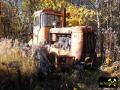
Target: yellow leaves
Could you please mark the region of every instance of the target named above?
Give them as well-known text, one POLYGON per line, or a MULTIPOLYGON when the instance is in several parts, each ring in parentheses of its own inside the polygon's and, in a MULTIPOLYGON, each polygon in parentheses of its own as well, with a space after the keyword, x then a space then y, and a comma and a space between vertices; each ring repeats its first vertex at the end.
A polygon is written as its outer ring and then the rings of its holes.
POLYGON ((76 18, 73 19, 71 18, 67 20, 68 26, 74 26, 79 25, 78 19, 76 18))
POLYGON ((66 7, 67 14, 68 13, 70 13, 70 18, 67 18, 68 27, 69 26, 83 25, 90 24, 88 22, 93 20, 93 17, 95 20, 94 15, 95 17, 95 12, 92 10, 87 9, 84 7, 76 7, 72 4, 71 3, 67 3, 67 8, 66 6, 66 2, 63 0, 58 1, 50 0, 43 0, 40 4, 41 9, 47 8, 51 8, 55 10, 62 10, 60 9, 66 7))
POLYGON ((112 61, 112 59, 110 55, 110 50, 108 49, 104 52, 106 53, 105 64, 109 65, 112 61))
POLYGON ((79 21, 79 25, 84 25, 85 21, 84 19, 80 18, 79 21))
POLYGON ((79 12, 80 10, 81 12, 84 11, 84 8, 79 8, 79 12))
POLYGON ((106 72, 110 74, 111 72, 112 74, 114 69, 111 67, 107 67, 105 68, 104 68, 103 72, 106 72))
POLYGON ((41 3, 39 5, 39 7, 40 9, 51 8, 54 10, 60 10, 62 8, 60 7, 65 7, 65 1, 63 0, 58 1, 52 0, 45 0, 41 1, 41 3))
POLYGON ((70 4, 67 8, 67 12, 71 13, 70 14, 70 18, 68 19, 67 17, 68 24, 69 22, 68 26, 72 26, 73 24, 73 26, 78 25, 84 25, 92 23, 90 22, 96 23, 94 22, 96 14, 95 11, 87 9, 84 7, 76 8, 75 6, 71 5, 70 4))
POLYGON ((65 7, 65 5, 66 5, 64 0, 60 0, 62 1, 57 2, 57 6, 60 8, 65 7))
POLYGON ((60 11, 64 8, 66 8, 66 12, 69 13, 70 13, 70 17, 68 18, 67 16, 66 20, 67 18, 67 22, 68 26, 72 26, 83 25, 89 25, 97 23, 95 22, 96 16, 95 18, 96 14, 95 11, 91 10, 92 9, 88 9, 85 7, 76 7, 72 4, 68 2, 67 2, 64 0, 56 0, 58 1, 54 0, 42 0, 38 3, 34 5, 38 5, 38 10, 48 8, 50 8, 54 10, 60 11))
POLYGON ((106 65, 107 64, 110 64, 112 60, 110 57, 111 56, 107 56, 105 60, 106 65))
POLYGON ((71 5, 67 7, 67 12, 69 12, 71 17, 76 17, 77 16, 79 12, 77 8, 72 5, 71 5))

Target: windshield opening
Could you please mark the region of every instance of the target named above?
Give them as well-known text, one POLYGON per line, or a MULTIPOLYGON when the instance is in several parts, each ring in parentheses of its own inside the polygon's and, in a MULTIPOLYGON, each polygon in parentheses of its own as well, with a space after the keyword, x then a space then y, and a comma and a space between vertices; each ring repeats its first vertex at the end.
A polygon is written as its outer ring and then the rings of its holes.
POLYGON ((60 17, 55 15, 49 14, 43 14, 42 17, 42 26, 54 27, 53 26, 53 22, 56 22, 57 23, 57 27, 60 27, 60 17))

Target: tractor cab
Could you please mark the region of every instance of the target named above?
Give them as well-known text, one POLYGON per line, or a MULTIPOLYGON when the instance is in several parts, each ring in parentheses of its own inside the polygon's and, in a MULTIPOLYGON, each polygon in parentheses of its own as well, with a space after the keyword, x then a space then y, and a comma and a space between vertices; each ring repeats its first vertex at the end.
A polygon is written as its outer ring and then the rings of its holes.
POLYGON ((32 43, 30 44, 35 45, 40 45, 41 42, 48 42, 49 34, 50 27, 51 28, 56 27, 62 27, 64 25, 63 18, 62 20, 63 14, 61 12, 57 12, 53 10, 49 9, 42 9, 44 10, 37 11, 34 13, 34 17, 33 32, 33 40, 31 41, 32 43))
POLYGON ((63 16, 59 13, 61 12, 56 12, 50 9, 46 9, 48 10, 45 9, 43 10, 41 10, 34 13, 34 27, 40 27, 38 28, 47 27, 53 27, 53 23, 57 22, 56 23, 56 26, 59 27, 61 26, 60 19, 61 16, 63 16))

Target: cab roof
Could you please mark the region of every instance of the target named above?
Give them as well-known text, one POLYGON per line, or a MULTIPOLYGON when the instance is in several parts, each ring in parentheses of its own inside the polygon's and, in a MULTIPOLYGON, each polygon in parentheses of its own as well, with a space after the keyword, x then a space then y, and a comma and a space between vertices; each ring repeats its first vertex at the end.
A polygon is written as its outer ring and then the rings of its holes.
POLYGON ((62 15, 62 13, 58 11, 53 10, 50 8, 46 8, 48 9, 44 9, 34 12, 33 16, 34 15, 39 14, 43 12, 43 13, 54 14, 58 15, 62 15))

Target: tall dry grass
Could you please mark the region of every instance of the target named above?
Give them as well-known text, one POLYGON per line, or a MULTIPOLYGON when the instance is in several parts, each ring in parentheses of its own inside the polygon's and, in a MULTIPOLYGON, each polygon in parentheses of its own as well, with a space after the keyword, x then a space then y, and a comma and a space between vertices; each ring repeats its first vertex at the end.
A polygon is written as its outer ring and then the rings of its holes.
POLYGON ((20 71, 22 75, 29 75, 33 74, 36 70, 35 65, 35 60, 34 62, 33 58, 30 57, 25 55, 25 51, 24 51, 19 47, 20 43, 18 40, 14 40, 14 41, 11 39, 4 39, 6 38, 0 40, 0 74, 7 73, 8 71, 7 69, 9 69, 9 73, 10 72, 12 72, 12 69, 10 69, 6 67, 8 66, 5 66, 10 64, 8 63, 14 62, 18 62, 20 66, 19 69, 20 67, 20 71))

